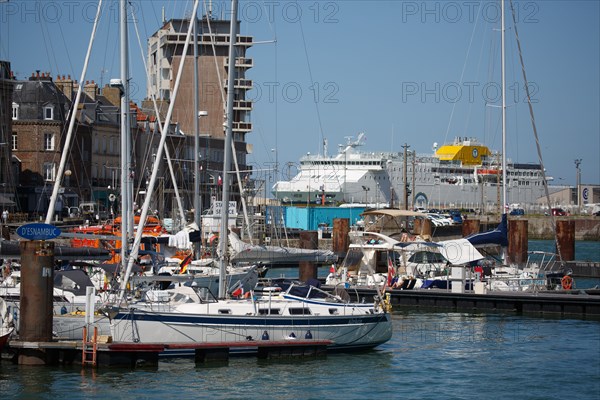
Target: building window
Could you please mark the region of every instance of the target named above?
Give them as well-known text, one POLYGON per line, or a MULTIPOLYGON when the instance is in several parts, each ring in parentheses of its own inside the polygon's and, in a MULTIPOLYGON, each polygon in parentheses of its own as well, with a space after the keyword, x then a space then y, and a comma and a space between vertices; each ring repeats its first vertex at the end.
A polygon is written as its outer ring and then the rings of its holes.
POLYGON ((44 133, 44 150, 49 151, 53 151, 54 149, 54 134, 52 133, 44 133))
POLYGON ((13 151, 18 150, 17 143, 18 145, 18 137, 16 133, 13 133, 12 136, 12 149, 13 151))
POLYGON ((55 164, 53 163, 44 163, 43 167, 44 179, 46 181, 54 181, 55 171, 55 164))
POLYGON ((12 105, 12 119, 14 120, 18 120, 19 118, 19 106, 18 104, 13 102, 12 105))
POLYGON ((44 120, 53 120, 53 107, 51 106, 46 106, 48 107, 44 107, 44 120))

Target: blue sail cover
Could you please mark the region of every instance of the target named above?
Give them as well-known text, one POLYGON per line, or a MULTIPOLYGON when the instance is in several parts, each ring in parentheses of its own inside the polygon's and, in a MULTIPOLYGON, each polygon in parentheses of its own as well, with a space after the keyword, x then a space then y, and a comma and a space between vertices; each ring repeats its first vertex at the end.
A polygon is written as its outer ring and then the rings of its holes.
POLYGON ((502 218, 500 223, 498 227, 491 231, 470 235, 465 237, 472 245, 476 246, 480 245, 493 244, 503 246, 503 247, 508 245, 507 226, 507 214, 502 214, 502 218))

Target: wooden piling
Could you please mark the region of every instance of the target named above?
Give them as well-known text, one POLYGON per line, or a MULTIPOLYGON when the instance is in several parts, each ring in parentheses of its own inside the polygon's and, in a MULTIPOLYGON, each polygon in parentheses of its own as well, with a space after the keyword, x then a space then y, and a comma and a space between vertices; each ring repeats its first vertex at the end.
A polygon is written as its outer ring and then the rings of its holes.
POLYGON ((349 246, 349 219, 345 218, 334 218, 333 221, 332 246, 332 251, 339 255, 347 253, 349 246))
MULTIPOLYGON (((54 252, 54 242, 48 241, 33 240, 20 242, 21 262, 20 318, 19 325, 19 332, 20 340, 34 342, 49 342, 52 338, 53 312, 54 252)), ((20 353, 18 359, 18 363, 24 365, 42 365, 46 363, 46 351, 42 349, 30 349, 20 353)))
POLYGON ((480 221, 477 219, 464 219, 462 225, 462 237, 465 237, 474 234, 479 233, 480 229, 480 221))
POLYGON ((432 234, 432 224, 430 219, 424 217, 422 218, 415 218, 414 222, 413 231, 414 234, 426 238, 426 237, 431 238, 432 234))
POLYGON ((524 264, 527 260, 528 244, 528 221, 523 219, 510 219, 508 225, 508 263, 524 264))
MULTIPOLYGON (((299 237, 299 247, 303 249, 318 249, 318 231, 301 231, 299 237)), ((305 282, 310 278, 317 279, 317 267, 313 262, 301 261, 299 264, 299 279, 305 282)))
MULTIPOLYGON (((571 261, 575 260, 575 220, 561 220, 556 220, 556 227, 557 239, 559 244, 562 261, 571 261)), ((558 253, 558 249, 556 252, 558 253)))

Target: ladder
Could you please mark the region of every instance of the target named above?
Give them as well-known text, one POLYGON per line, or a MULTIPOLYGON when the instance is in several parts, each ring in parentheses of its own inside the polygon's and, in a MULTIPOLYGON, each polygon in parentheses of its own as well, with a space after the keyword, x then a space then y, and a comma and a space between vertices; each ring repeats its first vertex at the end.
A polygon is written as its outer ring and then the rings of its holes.
POLYGON ((93 334, 90 342, 88 335, 88 327, 84 325, 83 330, 82 353, 82 366, 90 364, 95 368, 97 361, 97 342, 98 330, 97 326, 94 326, 93 334))

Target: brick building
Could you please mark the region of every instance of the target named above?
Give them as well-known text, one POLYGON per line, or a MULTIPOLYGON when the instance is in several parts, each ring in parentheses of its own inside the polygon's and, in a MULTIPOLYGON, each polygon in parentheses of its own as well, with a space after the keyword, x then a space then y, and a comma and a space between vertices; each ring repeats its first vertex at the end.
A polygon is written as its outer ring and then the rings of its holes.
POLYGON ((12 134, 11 136, 12 128, 13 105, 12 101, 14 80, 11 72, 10 63, 6 61, 0 61, 0 208, 14 211, 16 208, 15 188, 17 184, 17 176, 13 167, 11 146, 12 134))
MULTIPOLYGON (((228 58, 230 26, 230 21, 204 17, 198 20, 197 40, 199 109, 193 110, 195 86, 194 81, 193 38, 185 56, 185 62, 179 89, 173 111, 172 122, 176 127, 177 132, 186 137, 185 143, 179 154, 183 159, 194 160, 194 118, 199 118, 200 152, 201 169, 200 173, 201 207, 205 210, 210 204, 210 200, 218 191, 218 177, 222 174, 224 157, 224 135, 226 87, 228 72, 231 64, 228 58), (198 117, 199 110, 208 112, 206 116, 198 117)), ((156 97, 164 120, 174 87, 178 69, 183 59, 183 49, 190 20, 174 19, 165 22, 148 40, 148 73, 151 79, 147 89, 147 100, 143 102, 142 107, 145 112, 153 114, 154 107, 150 99, 152 95, 156 97)), ((249 175, 250 167, 245 164, 249 148, 246 142, 246 135, 253 129, 249 118, 253 103, 246 99, 246 92, 254 87, 252 81, 246 78, 246 73, 253 65, 253 60, 245 56, 247 51, 252 45, 254 39, 250 36, 238 35, 235 50, 237 54, 235 62, 236 71, 234 106, 233 138, 239 170, 247 172, 242 173, 242 179, 249 175)), ((234 199, 239 199, 239 188, 237 183, 232 179, 231 193, 234 199)), ((185 195, 194 194, 187 190, 185 195)), ((185 168, 189 171, 192 163, 185 168)), ((188 177, 193 181, 193 173, 188 177)))

